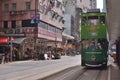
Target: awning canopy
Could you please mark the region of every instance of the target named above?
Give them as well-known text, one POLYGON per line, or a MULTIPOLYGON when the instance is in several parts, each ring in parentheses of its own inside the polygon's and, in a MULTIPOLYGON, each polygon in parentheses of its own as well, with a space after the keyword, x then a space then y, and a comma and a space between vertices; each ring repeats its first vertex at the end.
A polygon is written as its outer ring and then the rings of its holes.
POLYGON ((13 43, 20 44, 27 38, 15 38, 13 42, 13 43))
POLYGON ((62 34, 62 35, 67 37, 69 39, 74 39, 74 37, 70 35, 63 33, 62 34))

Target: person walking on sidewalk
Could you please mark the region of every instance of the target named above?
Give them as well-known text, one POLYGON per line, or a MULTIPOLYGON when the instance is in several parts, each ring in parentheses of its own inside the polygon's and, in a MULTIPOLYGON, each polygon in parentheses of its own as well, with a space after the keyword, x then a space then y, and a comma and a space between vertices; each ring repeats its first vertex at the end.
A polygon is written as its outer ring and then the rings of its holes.
POLYGON ((9 50, 6 54, 5 59, 7 63, 10 61, 10 54, 9 50))
POLYGON ((5 53, 3 53, 2 56, 2 62, 0 63, 5 64, 5 53))
POLYGON ((6 51, 2 56, 2 63, 4 64, 9 62, 10 57, 10 53, 6 51))

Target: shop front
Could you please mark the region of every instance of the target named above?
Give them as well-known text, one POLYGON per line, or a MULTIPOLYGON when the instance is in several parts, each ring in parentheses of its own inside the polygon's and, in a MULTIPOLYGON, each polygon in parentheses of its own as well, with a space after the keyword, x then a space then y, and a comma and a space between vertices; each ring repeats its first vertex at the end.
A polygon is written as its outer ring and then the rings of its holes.
POLYGON ((72 42, 69 42, 69 40, 74 40, 74 37, 70 35, 63 33, 62 36, 62 40, 63 38, 62 43, 62 47, 65 54, 66 55, 68 55, 74 50, 74 46, 72 42))

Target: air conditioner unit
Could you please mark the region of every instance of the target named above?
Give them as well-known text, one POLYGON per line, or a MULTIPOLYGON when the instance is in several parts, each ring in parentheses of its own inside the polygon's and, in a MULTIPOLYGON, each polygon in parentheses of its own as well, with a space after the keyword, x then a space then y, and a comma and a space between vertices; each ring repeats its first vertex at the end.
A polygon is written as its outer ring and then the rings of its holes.
POLYGON ((17 12, 19 15, 23 15, 24 13, 24 11, 19 11, 17 12))
POLYGON ((16 15, 17 13, 17 11, 10 11, 9 14, 12 15, 16 15))
POLYGON ((16 31, 14 32, 18 34, 23 33, 23 29, 21 28, 19 28, 15 30, 16 31))

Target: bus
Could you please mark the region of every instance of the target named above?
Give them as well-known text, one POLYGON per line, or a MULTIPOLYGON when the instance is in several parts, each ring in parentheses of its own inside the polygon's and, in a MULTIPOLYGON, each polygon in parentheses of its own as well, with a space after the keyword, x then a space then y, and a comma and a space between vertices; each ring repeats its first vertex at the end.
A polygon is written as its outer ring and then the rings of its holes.
POLYGON ((81 40, 80 38, 81 42, 80 40, 81 48, 81 65, 83 66, 98 67, 98 66, 107 67, 107 59, 108 43, 108 31, 106 19, 106 13, 101 12, 97 10, 93 10, 91 11, 89 10, 88 12, 84 13, 81 14, 81 18, 80 23, 81 23, 80 28, 81 37, 80 35, 81 40))

